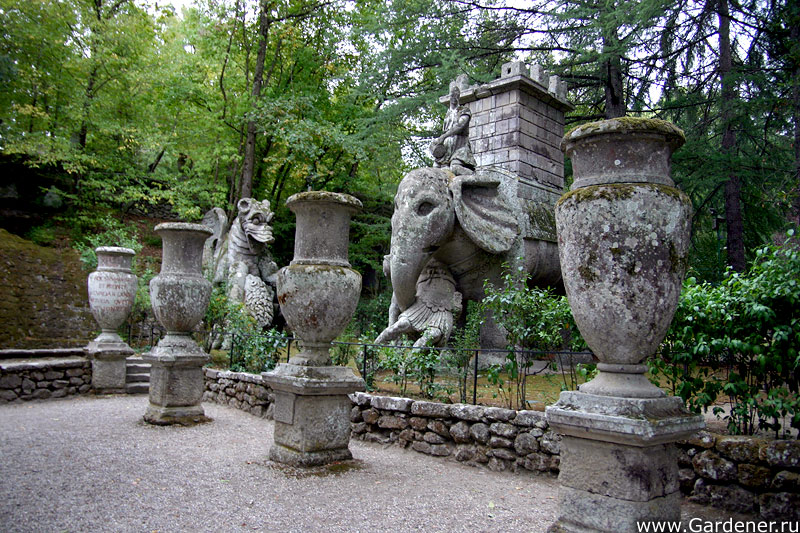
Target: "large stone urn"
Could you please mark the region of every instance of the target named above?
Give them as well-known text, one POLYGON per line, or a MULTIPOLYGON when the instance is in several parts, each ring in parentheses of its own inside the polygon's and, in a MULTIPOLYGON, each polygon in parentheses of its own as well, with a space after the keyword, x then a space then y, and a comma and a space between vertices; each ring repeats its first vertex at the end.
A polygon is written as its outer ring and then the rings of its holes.
POLYGON ((202 256, 205 240, 213 231, 209 228, 200 224, 178 223, 164 223, 156 226, 155 230, 163 239, 162 265, 160 274, 150 281, 150 292, 153 311, 158 321, 166 330, 166 334, 151 351, 143 355, 143 359, 151 364, 149 405, 144 416, 146 422, 163 425, 179 423, 186 424, 207 421, 201 403, 204 386, 202 367, 210 358, 192 338, 192 331, 202 319, 208 305, 211 292, 211 283, 202 276, 202 256))
POLYGON ((92 363, 92 386, 97 393, 124 393, 126 389, 126 358, 135 353, 118 335, 117 330, 128 317, 134 304, 137 290, 137 277, 131 272, 131 264, 135 253, 132 249, 117 247, 100 247, 95 250, 98 262, 97 270, 88 276, 88 292, 90 309, 96 321, 101 327, 101 334, 90 342, 86 349, 92 363))
POLYGON ((277 274, 277 294, 280 307, 290 329, 300 341, 301 352, 262 376, 275 392, 274 421, 274 442, 268 454, 271 460, 296 466, 314 466, 353 458, 349 449, 351 403, 347 394, 364 389, 364 382, 348 367, 331 366, 329 351, 332 342, 344 329, 355 311, 361 288, 361 275, 351 268, 348 259, 348 238, 350 217, 362 207, 357 199, 345 194, 312 191, 294 195, 287 200, 287 205, 297 218, 294 259, 277 274))
POLYGON ((560 476, 562 502, 559 519, 550 532, 635 532, 640 521, 680 520, 680 501, 675 442, 703 428, 702 417, 689 414, 680 398, 668 397, 645 377, 645 359, 654 354, 667 331, 677 306, 688 257, 691 204, 686 195, 676 188, 670 176, 670 154, 684 143, 683 132, 668 122, 625 117, 579 126, 565 136, 561 147, 572 160, 575 179, 572 188, 555 206, 561 266, 565 289, 579 330, 599 360, 597 377, 574 392, 562 392, 558 403, 546 409, 549 425, 562 434, 560 476))

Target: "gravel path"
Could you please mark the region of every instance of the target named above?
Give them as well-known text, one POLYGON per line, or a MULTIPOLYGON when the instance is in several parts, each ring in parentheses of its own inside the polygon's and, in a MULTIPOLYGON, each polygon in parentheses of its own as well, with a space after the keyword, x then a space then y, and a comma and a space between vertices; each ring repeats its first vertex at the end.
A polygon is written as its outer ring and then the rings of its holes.
MULTIPOLYGON (((351 448, 356 460, 352 466, 298 471, 278 466, 265 460, 272 437, 272 422, 227 407, 203 404, 213 423, 192 427, 155 427, 141 421, 148 399, 142 396, 86 397, 0 406, 0 530, 8 532, 189 532, 209 531, 344 532, 542 532, 555 520, 558 481, 548 477, 490 472, 392 447, 352 441, 351 448)), ((697 506, 686 506, 683 514, 708 513, 697 506)))

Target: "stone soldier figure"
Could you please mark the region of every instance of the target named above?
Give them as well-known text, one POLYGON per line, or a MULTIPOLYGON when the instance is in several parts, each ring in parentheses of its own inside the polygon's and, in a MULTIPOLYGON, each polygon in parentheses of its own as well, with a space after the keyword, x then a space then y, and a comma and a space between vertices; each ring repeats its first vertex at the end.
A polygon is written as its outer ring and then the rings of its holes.
POLYGON ((451 82, 450 87, 450 104, 444 122, 444 132, 431 143, 430 150, 435 160, 434 167, 449 167, 452 172, 457 175, 473 173, 477 165, 470 146, 469 137, 469 125, 471 118, 471 112, 467 106, 460 105, 460 90, 457 82, 451 82))
POLYGON ((418 279, 416 290, 416 300, 411 306, 400 314, 378 337, 375 342, 380 345, 395 339, 403 334, 420 334, 419 339, 414 343, 414 347, 435 346, 444 346, 452 333, 455 317, 460 315, 462 308, 462 296, 455 288, 455 281, 446 267, 441 263, 432 259, 428 263, 418 279))

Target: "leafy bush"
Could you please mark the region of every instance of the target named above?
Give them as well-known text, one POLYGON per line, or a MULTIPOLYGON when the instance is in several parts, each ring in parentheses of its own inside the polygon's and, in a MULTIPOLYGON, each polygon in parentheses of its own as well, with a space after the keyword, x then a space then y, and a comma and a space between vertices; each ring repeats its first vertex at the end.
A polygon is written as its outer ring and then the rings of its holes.
POLYGON ((505 364, 498 368, 490 369, 489 380, 501 389, 507 404, 511 408, 515 399, 518 408, 526 408, 526 378, 532 361, 528 358, 517 356, 517 350, 552 351, 560 350, 568 346, 575 350, 586 346, 577 329, 566 298, 554 295, 551 290, 527 287, 528 275, 521 265, 514 273, 508 266, 504 265, 501 287, 496 287, 487 281, 484 288, 485 296, 481 304, 481 309, 490 311, 496 322, 506 330, 509 352, 505 364), (516 385, 516 394, 512 396, 503 388, 504 384, 499 376, 503 370, 516 385))
POLYGON ((466 310, 466 319, 463 327, 455 329, 450 340, 450 349, 445 352, 444 361, 451 368, 455 370, 457 377, 460 402, 467 403, 467 379, 470 369, 469 363, 476 354, 476 349, 480 344, 480 325, 482 317, 481 309, 476 302, 468 302, 466 310))
POLYGON ((730 433, 751 434, 760 429, 772 430, 778 435, 787 418, 792 427, 800 428, 800 402, 798 395, 800 380, 800 251, 791 240, 782 246, 767 246, 756 251, 756 258, 749 272, 744 275, 729 271, 719 286, 698 282, 693 278, 687 279, 675 317, 657 358, 650 363, 653 376, 664 378, 675 394, 680 395, 692 410, 698 412, 711 406, 720 395, 727 396, 731 409, 726 417, 730 433))
MULTIPOLYGON (((125 225, 113 217, 107 216, 101 219, 99 226, 106 229, 100 232, 87 235, 82 240, 73 245, 80 255, 80 259, 85 270, 92 271, 97 268, 97 257, 94 249, 103 246, 111 246, 129 248, 138 254, 142 249, 137 230, 134 225, 125 225)), ((134 259, 134 274, 136 271, 136 259, 134 259)))

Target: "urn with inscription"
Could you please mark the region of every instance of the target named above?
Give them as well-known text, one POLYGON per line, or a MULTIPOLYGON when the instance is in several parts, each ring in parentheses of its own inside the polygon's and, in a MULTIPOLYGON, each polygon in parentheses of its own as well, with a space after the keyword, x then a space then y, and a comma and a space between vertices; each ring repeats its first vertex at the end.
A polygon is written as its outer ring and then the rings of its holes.
POLYGON ((90 342, 86 349, 92 363, 92 386, 97 393, 125 393, 126 379, 126 358, 135 353, 118 335, 117 330, 128 317, 134 304, 137 290, 137 277, 131 272, 131 264, 135 253, 132 249, 117 247, 100 247, 95 250, 98 261, 98 268, 88 276, 88 290, 90 309, 96 321, 101 327, 101 334, 90 342))
POLYGON ((94 318, 101 328, 102 332, 93 342, 97 345, 118 345, 123 349, 131 350, 117 334, 117 330, 130 314, 135 300, 137 289, 137 277, 132 273, 131 264, 135 253, 132 249, 117 247, 100 247, 95 250, 97 256, 98 264, 96 271, 90 274, 88 278, 88 291, 90 308, 94 318))

